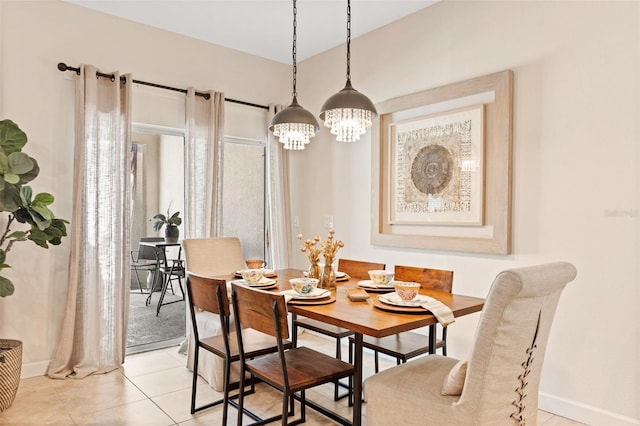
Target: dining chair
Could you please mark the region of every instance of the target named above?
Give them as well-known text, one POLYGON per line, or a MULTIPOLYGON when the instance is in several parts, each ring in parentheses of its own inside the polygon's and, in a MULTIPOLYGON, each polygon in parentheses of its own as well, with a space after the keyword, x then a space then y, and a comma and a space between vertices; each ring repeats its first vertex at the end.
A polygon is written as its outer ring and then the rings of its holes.
POLYGON ((364 388, 367 405, 367 423, 372 426, 394 424, 427 426, 431 425, 510 424, 514 425, 537 424, 539 383, 550 330, 562 290, 576 277, 576 269, 571 263, 555 262, 546 264, 507 270, 498 274, 492 284, 483 308, 468 361, 437 355, 432 355, 388 369, 367 379, 364 388))
POLYGON ((185 293, 182 285, 182 281, 185 277, 185 273, 184 262, 181 258, 182 247, 179 248, 177 258, 172 259, 168 258, 166 251, 164 247, 156 247, 155 251, 156 251, 159 261, 159 266, 158 270, 161 275, 162 273, 162 286, 156 310, 156 316, 159 315, 161 307, 165 305, 185 301, 185 293), (163 302, 168 288, 171 287, 173 293, 173 281, 177 281, 182 295, 182 299, 175 300, 168 302, 163 302))
MULTIPOLYGON (((336 344, 335 359, 341 359, 341 339, 353 335, 352 331, 341 327, 335 326, 304 317, 293 318, 292 325, 292 338, 295 348, 297 345, 298 328, 308 329, 320 334, 330 337, 336 340, 336 344)), ((340 258, 338 261, 338 271, 346 273, 352 278, 365 280, 369 278, 368 270, 379 270, 385 268, 385 264, 380 263, 376 263, 340 258)), ((349 394, 339 395, 339 390, 340 386, 350 389, 349 385, 336 381, 334 388, 334 400, 338 400, 347 396, 349 394)))
MULTIPOLYGON (((364 335, 363 342, 363 348, 374 350, 374 372, 379 373, 379 352, 397 359, 396 364, 404 363, 410 359, 430 352, 429 337, 415 332, 403 332, 395 335, 379 338, 364 335)), ((396 265, 394 270, 395 274, 395 280, 401 281, 418 282, 422 288, 452 293, 453 277, 453 271, 396 265)), ((441 339, 436 337, 435 349, 441 349, 443 356, 447 355, 446 347, 447 327, 442 327, 441 339)), ((430 325, 429 330, 429 335, 436 335, 438 325, 430 325)), ((352 360, 352 346, 355 342, 350 337, 349 359, 352 360)))
MULTIPOLYGON (((293 414, 294 399, 299 399, 301 406, 301 417, 290 424, 297 424, 306 421, 306 408, 305 390, 314 387, 353 375, 355 370, 353 365, 306 347, 286 348, 283 342, 289 337, 286 303, 284 295, 255 289, 232 283, 232 303, 236 321, 242 331, 236 333, 241 361, 241 368, 238 404, 238 411, 242 411, 244 404, 244 390, 245 370, 274 388, 282 392, 282 424, 287 425, 288 414, 293 414), (253 329, 274 336, 278 343, 278 352, 251 360, 247 353, 247 329, 253 329)), ((239 416, 238 425, 242 425, 242 420, 239 416)))
MULTIPOLYGON (((154 279, 159 265, 156 253, 153 247, 146 246, 139 243, 137 251, 131 251, 131 269, 133 272, 135 277, 141 294, 145 294, 138 272, 143 271, 148 273, 153 272, 154 279)), ((160 237, 141 237, 139 242, 155 242, 164 241, 164 238, 160 237)), ((148 290, 150 293, 153 289, 153 283, 148 290)), ((145 278, 145 284, 147 281, 146 276, 145 278)))
MULTIPOLYGON (((231 398, 229 394, 231 387, 230 375, 231 371, 231 364, 240 360, 237 339, 234 332, 230 331, 229 324, 230 313, 229 302, 225 280, 209 278, 188 272, 186 279, 186 284, 189 303, 189 310, 195 344, 194 361, 194 367, 192 377, 192 385, 190 410, 191 414, 222 403, 223 407, 222 420, 221 424, 227 425, 228 404, 237 405, 231 398), (196 408, 196 399, 198 375, 198 361, 200 349, 210 352, 224 360, 223 398, 196 408), (219 335, 210 337, 201 337, 199 333, 199 325, 196 319, 196 312, 208 312, 213 315, 217 315, 223 330, 219 335)), ((246 330, 247 337, 244 349, 248 358, 254 358, 278 351, 276 339, 269 335, 253 330, 246 330)), ((261 420, 258 416, 245 409, 244 413, 256 420, 261 420)), ((291 348, 291 342, 283 342, 285 348, 291 348)))
MULTIPOLYGON (((232 275, 234 271, 243 269, 244 259, 240 240, 235 237, 222 237, 218 238, 201 238, 183 239, 182 244, 186 270, 190 273, 208 277, 216 277, 232 275)), ((223 390, 225 364, 223 358, 205 351, 198 359, 197 371, 211 386, 215 390, 219 392, 223 390)), ((217 315, 203 311, 196 311, 196 320, 198 324, 200 337, 211 337, 222 334, 222 326, 217 315)), ((186 349, 187 355, 187 368, 191 370, 195 368, 194 360, 195 356, 196 344, 191 328, 191 323, 187 322, 187 329, 186 349)), ((239 367, 231 372, 231 382, 237 382, 239 367)), ((231 317, 230 328, 234 330, 234 321, 231 317)))

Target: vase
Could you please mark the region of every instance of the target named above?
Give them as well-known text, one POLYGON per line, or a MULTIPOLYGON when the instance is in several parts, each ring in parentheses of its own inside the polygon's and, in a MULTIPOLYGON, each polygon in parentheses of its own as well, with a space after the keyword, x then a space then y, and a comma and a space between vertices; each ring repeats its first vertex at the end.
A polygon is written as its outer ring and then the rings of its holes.
POLYGON ((17 340, 4 339, 0 339, 0 413, 9 408, 12 404, 18 389, 20 378, 22 362, 22 342, 17 340))
POLYGON ((179 228, 175 225, 167 225, 165 228, 165 242, 170 243, 174 243, 178 242, 179 236, 179 228))
POLYGON ((335 272, 332 266, 331 262, 327 261, 325 264, 322 276, 320 283, 320 287, 327 290, 332 291, 336 290, 336 279, 335 272))
POLYGON ((317 261, 315 262, 311 262, 308 272, 308 276, 309 278, 313 278, 320 279, 321 277, 321 273, 319 265, 317 261))

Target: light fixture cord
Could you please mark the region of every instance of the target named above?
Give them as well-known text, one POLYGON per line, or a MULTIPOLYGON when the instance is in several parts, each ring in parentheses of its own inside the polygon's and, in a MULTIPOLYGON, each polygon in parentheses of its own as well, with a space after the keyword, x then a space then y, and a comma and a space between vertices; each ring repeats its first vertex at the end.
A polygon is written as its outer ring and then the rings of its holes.
POLYGON ((296 55, 297 51, 296 49, 297 33, 296 28, 297 30, 297 13, 296 0, 293 0, 293 45, 292 49, 293 69, 293 96, 294 100, 297 96, 296 83, 297 68, 296 55))
POLYGON ((347 3, 347 59, 347 70, 346 77, 348 82, 350 82, 350 55, 351 33, 351 11, 350 0, 348 0, 347 3))

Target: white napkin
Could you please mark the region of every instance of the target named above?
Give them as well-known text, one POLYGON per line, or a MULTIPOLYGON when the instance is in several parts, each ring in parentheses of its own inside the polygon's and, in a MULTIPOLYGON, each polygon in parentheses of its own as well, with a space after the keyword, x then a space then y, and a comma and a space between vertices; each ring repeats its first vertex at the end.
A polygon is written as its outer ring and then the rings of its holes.
MULTIPOLYGON (((442 326, 447 326, 456 321, 455 318, 450 308, 436 299, 425 295, 419 295, 419 300, 415 299, 406 304, 408 306, 419 306, 431 312, 436 318, 442 326)), ((402 303, 402 300, 396 292, 380 296, 386 298, 390 301, 396 303, 402 303)))
POLYGON ((432 298, 428 298, 431 299, 421 303, 420 306, 432 313, 443 327, 447 326, 455 322, 455 318, 450 308, 441 302, 432 298))

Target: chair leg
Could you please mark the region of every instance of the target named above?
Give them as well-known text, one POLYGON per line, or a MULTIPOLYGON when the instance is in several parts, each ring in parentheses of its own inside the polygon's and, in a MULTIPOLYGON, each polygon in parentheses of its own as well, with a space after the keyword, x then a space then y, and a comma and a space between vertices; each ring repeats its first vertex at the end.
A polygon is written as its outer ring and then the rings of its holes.
POLYGON ((136 278, 137 283, 139 287, 139 290, 141 294, 144 294, 141 283, 138 273, 138 269, 136 268, 134 268, 134 274, 136 278))
POLYGON ((237 426, 242 426, 243 415, 244 411, 243 407, 244 401, 245 372, 244 363, 240 360, 241 364, 239 386, 238 390, 239 390, 238 396, 237 407, 237 426))
MULTIPOLYGON (((337 336, 336 341, 336 359, 342 360, 341 359, 341 338, 337 336)), ((338 401, 340 399, 339 394, 339 380, 334 381, 334 401, 338 401)))
POLYGON ((442 339, 443 343, 442 350, 443 356, 447 356, 447 327, 443 327, 442 335, 442 339))
POLYGON ((223 406, 222 425, 227 425, 228 408, 230 379, 230 359, 226 358, 224 362, 225 362, 225 367, 223 375, 223 406))
MULTIPOLYGON (((353 379, 353 375, 349 375, 348 380, 348 406, 351 407, 353 406, 353 385, 354 387, 353 379)), ((353 365, 353 352, 354 350, 352 342, 349 339, 349 363, 353 365)))
POLYGON ((165 280, 163 282, 162 288, 160 296, 157 307, 157 311, 156 316, 158 316, 162 305, 163 300, 167 290, 168 284, 169 286, 170 277, 167 275, 165 280))
POLYGON ((376 375, 379 371, 379 360, 378 351, 374 351, 374 359, 375 373, 376 375))
POLYGON ((296 314, 292 314, 292 342, 293 348, 296 348, 298 339, 297 337, 298 331, 298 327, 296 323, 297 319, 297 315, 296 314))
POLYGON ((191 402, 190 413, 193 414, 195 413, 196 394, 197 388, 198 365, 199 351, 199 346, 196 342, 196 346, 194 354, 194 362, 192 382, 192 389, 191 402))

